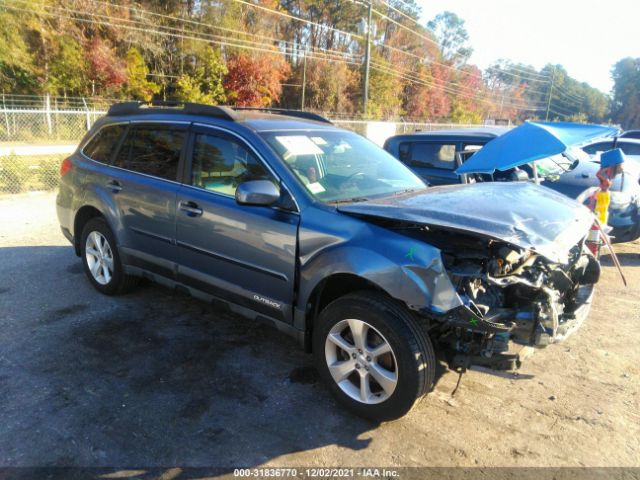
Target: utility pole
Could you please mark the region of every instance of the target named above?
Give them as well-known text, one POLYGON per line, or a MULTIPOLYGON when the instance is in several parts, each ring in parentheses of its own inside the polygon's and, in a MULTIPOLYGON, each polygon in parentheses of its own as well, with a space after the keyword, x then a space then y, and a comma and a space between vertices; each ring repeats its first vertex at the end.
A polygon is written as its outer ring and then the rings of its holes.
POLYGON ((553 66, 552 78, 550 88, 546 113, 545 121, 548 121, 549 117, 550 107, 555 77, 555 66, 553 66))
POLYGON ((374 0, 369 0, 368 7, 368 16, 366 37, 365 56, 365 70, 364 74, 363 95, 363 115, 366 117, 367 113, 368 91, 370 63, 370 37, 371 33, 372 13, 372 1, 374 0))
POLYGON ((303 54, 303 72, 302 85, 301 106, 301 110, 303 110, 304 112, 305 106, 306 82, 306 67, 307 63, 306 58, 306 47, 305 50, 303 54))

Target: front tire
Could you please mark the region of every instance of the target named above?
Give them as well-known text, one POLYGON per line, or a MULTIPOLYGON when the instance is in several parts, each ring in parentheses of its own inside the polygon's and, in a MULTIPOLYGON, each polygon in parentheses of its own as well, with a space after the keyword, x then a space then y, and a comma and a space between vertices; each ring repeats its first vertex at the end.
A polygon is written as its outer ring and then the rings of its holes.
POLYGON ((432 389, 435 375, 435 355, 429 338, 406 308, 397 302, 377 292, 362 291, 346 295, 332 302, 320 313, 313 334, 313 345, 314 359, 321 376, 336 398, 350 410, 360 416, 378 421, 393 420, 405 415, 420 397, 432 389))
POLYGON ((137 284, 139 278, 125 274, 117 247, 115 237, 103 218, 97 217, 88 221, 83 229, 81 239, 81 257, 86 275, 96 290, 107 295, 115 295, 127 292, 137 284))

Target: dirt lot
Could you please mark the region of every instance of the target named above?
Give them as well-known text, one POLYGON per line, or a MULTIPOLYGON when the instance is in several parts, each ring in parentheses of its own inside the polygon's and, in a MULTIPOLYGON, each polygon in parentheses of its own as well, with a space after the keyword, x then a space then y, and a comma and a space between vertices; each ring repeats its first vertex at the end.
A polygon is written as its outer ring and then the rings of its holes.
POLYGON ((296 342, 268 327, 215 310, 198 301, 154 285, 145 285, 125 297, 109 298, 96 293, 85 278, 79 260, 60 233, 55 216, 53 193, 0 197, 0 466, 76 466, 131 467, 212 466, 225 468, 266 465, 283 466, 640 466, 640 243, 616 246, 630 285, 625 289, 608 259, 590 317, 581 329, 565 343, 535 353, 516 376, 496 376, 473 371, 464 375, 459 391, 451 397, 458 375, 445 371, 435 389, 407 417, 389 424, 375 425, 343 413, 317 379, 309 357, 298 349, 296 342))

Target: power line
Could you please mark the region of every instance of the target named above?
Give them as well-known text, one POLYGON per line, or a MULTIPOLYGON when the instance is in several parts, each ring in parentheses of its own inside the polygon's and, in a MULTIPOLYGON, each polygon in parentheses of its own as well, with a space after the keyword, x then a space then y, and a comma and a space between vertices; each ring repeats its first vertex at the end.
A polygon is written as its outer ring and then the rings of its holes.
MULTIPOLYGON (((48 12, 40 12, 30 9, 24 9, 4 4, 4 7, 18 11, 31 13, 42 14, 53 17, 62 18, 86 23, 103 25, 136 31, 160 35, 176 38, 181 38, 212 43, 220 45, 262 52, 279 54, 286 53, 286 48, 285 52, 272 45, 256 44, 260 46, 253 46, 240 44, 229 41, 224 41, 214 40, 176 33, 168 32, 146 28, 141 28, 128 25, 120 25, 109 22, 97 20, 89 20, 48 12)), ((319 60, 323 60, 334 61, 356 65, 361 65, 358 62, 335 58, 311 55, 307 55, 311 58, 319 60)))
MULTIPOLYGON (((175 27, 154 25, 158 28, 163 30, 149 30, 146 24, 142 25, 145 28, 139 28, 142 22, 137 20, 124 19, 88 12, 80 12, 76 10, 65 9, 64 7, 58 7, 58 9, 78 14, 107 19, 125 23, 116 24, 108 21, 98 21, 94 20, 88 21, 84 19, 53 13, 49 11, 45 12, 40 12, 33 10, 22 10, 39 14, 43 14, 88 23, 92 22, 104 25, 132 30, 165 35, 176 38, 184 38, 193 40, 206 41, 222 45, 240 48, 246 48, 264 52, 277 53, 282 53, 282 46, 276 47, 277 46, 243 39, 229 39, 223 36, 189 30, 179 29, 175 27), (193 37, 193 35, 202 35, 208 38, 193 37), (125 24, 132 22, 135 26, 125 24), (230 42, 241 42, 240 44, 230 42)), ((344 52, 317 49, 314 47, 311 52, 317 55, 310 57, 315 59, 346 60, 351 60, 347 63, 357 64, 353 58, 348 58, 351 54, 344 52), (326 58, 317 56, 326 56, 326 58)), ((294 47, 284 46, 284 53, 295 53, 294 47)), ((280 43, 287 44, 293 43, 281 40, 280 43)), ((18 2, 29 3, 25 0, 14 0, 18 2)), ((6 8, 20 9, 6 5, 6 8)))
MULTIPOLYGON (((180 33, 188 33, 194 35, 203 35, 207 36, 213 40, 227 41, 228 37, 209 33, 183 29, 162 25, 155 25, 156 28, 171 30, 180 33)), ((60 10, 64 10, 73 13, 77 13, 96 17, 105 18, 111 21, 125 22, 132 23, 136 25, 140 25, 142 20, 123 19, 116 17, 89 12, 80 12, 76 10, 67 9, 63 7, 56 7, 60 10)), ((319 51, 314 53, 320 53, 345 58, 353 55, 346 52, 324 49, 311 48, 319 51)), ((234 41, 263 46, 266 44, 243 39, 234 39, 234 41)), ((293 43, 285 40, 274 39, 277 43, 294 45, 293 43)), ((161 16, 175 20, 182 20, 179 18, 166 15, 161 16)), ((271 37, 264 37, 254 34, 246 34, 258 38, 266 38, 271 39, 271 37)), ((141 12, 153 14, 154 13, 141 9, 136 9, 141 12)), ((15 0, 21 2, 26 3, 26 0, 15 0)), ((96 2, 100 4, 105 2, 96 2)), ((94 2, 97 0, 89 0, 94 2)))
MULTIPOLYGON (((475 98, 475 95, 466 87, 450 82, 443 82, 443 87, 448 89, 449 93, 458 94, 461 92, 470 94, 473 96, 469 98, 475 98), (453 86, 446 86, 451 85, 453 86)), ((414 74, 405 70, 398 70, 407 75, 412 76, 417 79, 420 78, 414 74)), ((519 107, 520 108, 527 108, 532 105, 526 106, 525 104, 521 104, 511 103, 510 105, 519 107)), ((436 82, 432 82, 431 85, 438 85, 436 82)), ((428 83, 429 80, 419 79, 428 83)), ((534 105, 535 106, 542 106, 542 104, 534 105)), ((379 63, 378 66, 382 66, 379 63)), ((514 97, 508 97, 512 99, 514 97)), ((504 98, 504 92, 503 95, 504 98)))
MULTIPOLYGON (((424 35, 419 32, 404 25, 384 14, 374 9, 371 10, 382 18, 387 20, 425 41, 439 47, 440 46, 438 42, 424 35)), ((538 82, 544 82, 543 78, 549 79, 550 77, 538 73, 530 72, 530 75, 534 75, 540 78, 532 77, 523 73, 516 74, 511 72, 499 69, 496 66, 490 69, 515 77, 538 82)), ((431 60, 431 63, 437 64, 446 68, 467 74, 472 74, 469 72, 465 72, 453 66, 431 60)), ((401 14, 409 19, 414 23, 420 27, 423 28, 417 21, 404 13, 398 10, 401 14)), ((363 6, 368 7, 368 4, 360 0, 351 0, 352 2, 363 6)), ((408 55, 415 55, 408 52, 398 49, 395 50, 408 55)), ((379 0, 384 4, 395 10, 395 8, 384 2, 384 0, 379 0)), ((389 46, 382 44, 382 48, 389 48, 389 46)))
POLYGON ((265 11, 269 13, 278 15, 298 21, 313 25, 323 29, 327 29, 332 31, 350 36, 356 38, 363 39, 363 36, 353 33, 344 31, 330 26, 324 25, 299 17, 283 12, 282 12, 248 2, 244 0, 234 0, 234 1, 265 11))
MULTIPOLYGON (((476 95, 469 95, 468 92, 461 91, 445 85, 441 85, 412 75, 406 72, 390 69, 390 68, 372 61, 372 68, 382 72, 390 74, 409 81, 431 87, 441 88, 445 92, 450 93, 459 97, 471 99, 481 102, 493 104, 491 100, 480 98, 476 95)), ((507 106, 523 110, 540 111, 543 109, 536 109, 523 104, 516 104, 508 103, 507 106)))

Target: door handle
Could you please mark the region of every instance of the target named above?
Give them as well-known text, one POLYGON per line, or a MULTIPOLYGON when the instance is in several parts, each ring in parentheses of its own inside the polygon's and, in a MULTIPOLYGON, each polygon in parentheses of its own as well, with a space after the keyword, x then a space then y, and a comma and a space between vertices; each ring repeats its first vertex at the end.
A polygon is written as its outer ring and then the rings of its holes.
POLYGON ((203 210, 195 203, 190 201, 184 202, 180 201, 179 204, 179 209, 185 212, 190 216, 200 216, 203 214, 203 210))
POLYGON ((107 183, 107 188, 108 188, 114 193, 120 192, 123 188, 121 184, 116 180, 112 180, 107 183))
POLYGON ((589 178, 589 174, 585 173, 583 173, 581 174, 582 178, 589 178))

